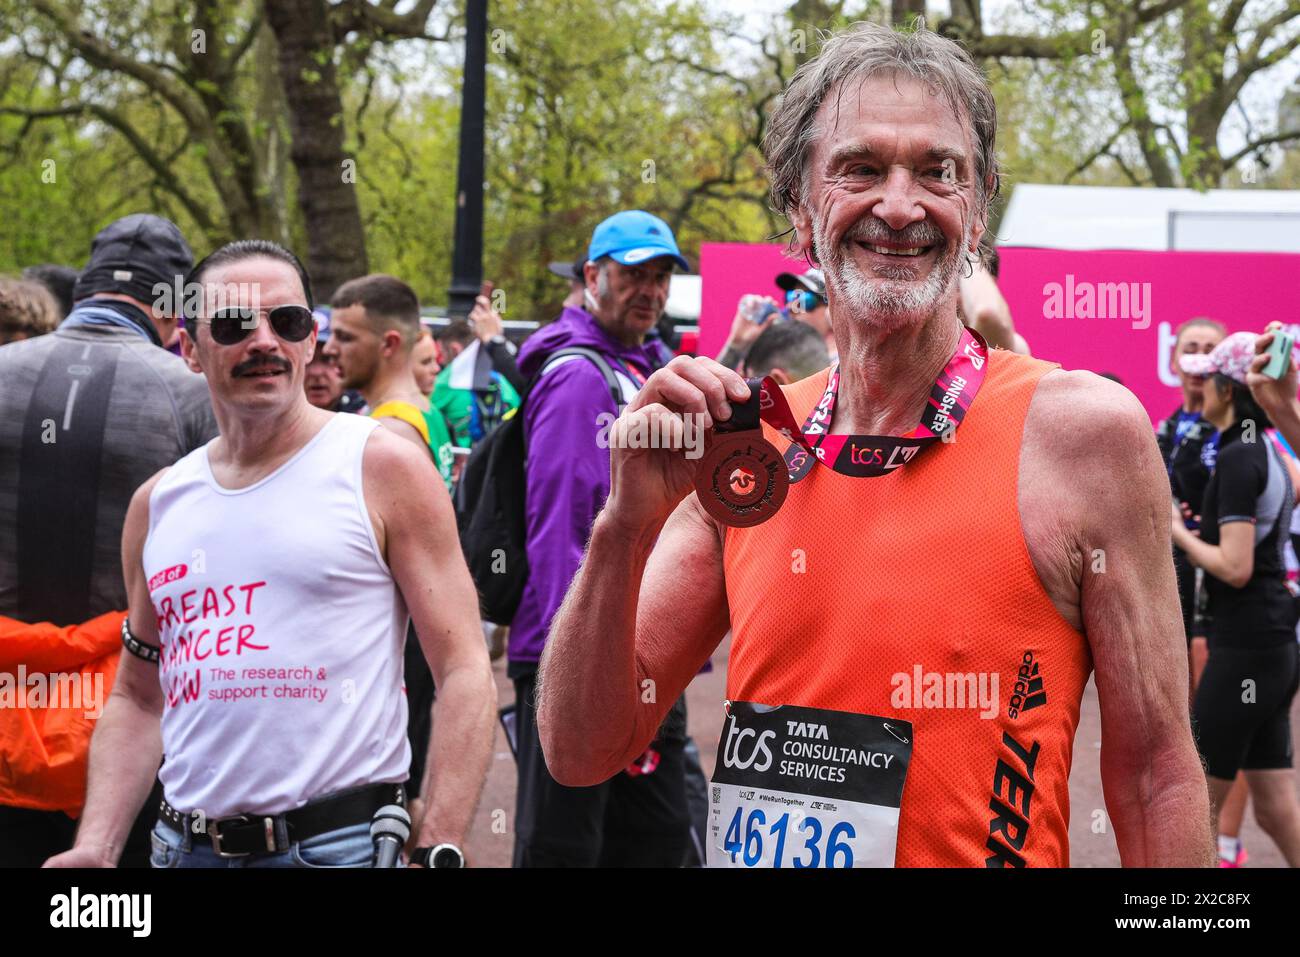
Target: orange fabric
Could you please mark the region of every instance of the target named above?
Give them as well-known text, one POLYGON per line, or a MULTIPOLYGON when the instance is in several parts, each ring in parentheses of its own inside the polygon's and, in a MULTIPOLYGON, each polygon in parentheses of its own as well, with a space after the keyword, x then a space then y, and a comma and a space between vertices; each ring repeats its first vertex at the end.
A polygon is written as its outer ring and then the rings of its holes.
POLYGON ((0 804, 42 810, 58 810, 78 818, 84 805, 90 737, 113 684, 121 649, 120 629, 125 612, 109 612, 80 625, 62 627, 47 623, 31 624, 0 616, 0 804), (33 695, 39 683, 43 701, 33 695), (58 694, 57 706, 51 706, 51 694, 58 694))
MULTIPOLYGON (((1093 665, 1087 643, 1060 615, 1039 582, 1023 538, 1017 505, 1018 471, 1023 424, 1036 382, 1056 365, 994 349, 984 382, 951 444, 936 444, 898 472, 875 478, 850 478, 819 464, 790 491, 778 515, 753 529, 728 529, 723 551, 733 637, 727 685, 728 699, 773 705, 794 705, 902 718, 913 723, 913 753, 902 799, 896 856, 897 866, 1000 866, 1000 861, 1038 866, 1068 866, 1068 780, 1081 697, 1093 665), (945 707, 918 707, 911 690, 920 669, 923 690, 929 673, 984 676, 987 690, 997 675, 996 715, 983 719, 980 707, 956 707, 955 685, 945 707), (1009 703, 1026 652, 1038 667, 1046 702, 1009 717, 1009 703), (1003 733, 1027 751, 1038 748, 1032 774, 1003 733)), ((823 393, 828 376, 825 372, 783 389, 800 424, 823 393)), ((765 424, 766 437, 782 451, 790 444, 765 424)))

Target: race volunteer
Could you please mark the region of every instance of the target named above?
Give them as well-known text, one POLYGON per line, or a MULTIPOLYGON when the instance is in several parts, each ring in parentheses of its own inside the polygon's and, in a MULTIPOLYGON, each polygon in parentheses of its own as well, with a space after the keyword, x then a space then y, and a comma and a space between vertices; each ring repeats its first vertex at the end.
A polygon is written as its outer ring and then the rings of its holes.
MULTIPOLYGON (((771 117, 765 144, 774 201, 795 224, 794 250, 823 266, 841 364, 742 407, 782 422, 782 405, 793 407, 788 433, 820 448, 824 461, 793 449, 789 493, 760 525, 726 528, 711 517, 733 507, 715 489, 775 489, 778 471, 752 437, 713 434, 713 473, 676 451, 627 440, 685 411, 723 424, 752 397, 743 379, 711 360, 679 358, 650 378, 610 435, 612 488, 577 577, 553 625, 541 668, 538 720, 546 759, 556 780, 577 787, 608 778, 643 748, 674 698, 731 628, 726 714, 711 791, 709 861, 727 866, 1068 865, 1068 775, 1081 698, 1093 667, 1102 711, 1102 775, 1110 818, 1124 865, 1207 865, 1212 859, 1207 797, 1187 714, 1187 677, 1167 528, 1168 486, 1145 412, 1129 392, 1089 374, 985 347, 957 321, 961 261, 976 252, 996 186, 994 101, 984 78, 959 46, 924 29, 908 35, 865 23, 833 37, 797 74, 771 117), (733 471, 719 451, 751 460, 733 471)), ((792 443, 765 421, 762 434, 781 451, 792 443)))
POLYGON ((374 855, 368 826, 379 807, 400 802, 409 763, 401 649, 409 612, 440 690, 432 751, 436 772, 414 860, 455 866, 486 773, 496 693, 477 623, 477 600, 457 542, 450 501, 427 455, 367 418, 318 410, 305 400, 302 376, 315 345, 309 281, 297 257, 271 242, 245 241, 223 246, 194 268, 185 288, 202 283, 202 311, 187 318, 183 357, 209 380, 220 436, 140 486, 129 507, 121 548, 130 604, 126 648, 112 695, 92 741, 87 802, 75 847, 49 863, 62 866, 112 866, 162 755, 164 799, 153 835, 155 867, 265 866, 367 866, 374 855))
POLYGON ((1295 792, 1290 712, 1300 679, 1300 660, 1296 640, 1296 603, 1286 586, 1283 556, 1296 496, 1286 465, 1274 445, 1262 435, 1269 421, 1246 387, 1246 375, 1254 356, 1255 334, 1242 332, 1229 335, 1208 355, 1186 355, 1180 362, 1185 373, 1212 377, 1205 386, 1202 414, 1219 432, 1218 457, 1203 499, 1199 538, 1185 528, 1175 507, 1172 536, 1193 563, 1204 569, 1210 619, 1209 656, 1193 701, 1193 716, 1216 813, 1240 770, 1244 770, 1258 821, 1292 866, 1300 865, 1300 805, 1295 792))

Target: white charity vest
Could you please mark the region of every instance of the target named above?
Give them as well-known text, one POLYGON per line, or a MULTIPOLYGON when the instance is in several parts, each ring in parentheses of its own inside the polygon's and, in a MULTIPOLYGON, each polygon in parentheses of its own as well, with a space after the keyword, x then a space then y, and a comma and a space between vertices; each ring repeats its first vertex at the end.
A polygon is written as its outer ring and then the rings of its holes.
POLYGON ((369 783, 405 781, 410 763, 403 675, 403 649, 408 620, 406 605, 379 550, 362 491, 363 448, 378 422, 358 415, 337 414, 302 449, 270 475, 243 489, 225 489, 213 478, 206 445, 184 457, 157 483, 150 498, 150 524, 142 558, 161 638, 162 738, 165 760, 160 775, 168 802, 182 812, 202 811, 209 819, 243 813, 276 814, 332 792, 369 783))

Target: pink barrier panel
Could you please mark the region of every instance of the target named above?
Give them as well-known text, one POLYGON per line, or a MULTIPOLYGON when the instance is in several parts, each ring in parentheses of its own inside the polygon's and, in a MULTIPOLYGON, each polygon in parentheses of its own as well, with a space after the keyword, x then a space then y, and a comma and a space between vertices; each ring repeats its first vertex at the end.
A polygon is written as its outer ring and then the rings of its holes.
MULTIPOLYGON (((999 284, 1012 310, 1018 331, 1027 338, 1034 355, 1061 363, 1064 368, 1114 373, 1143 403, 1153 420, 1163 417, 1178 403, 1178 393, 1169 366, 1174 329, 1192 316, 1210 316, 1232 331, 1261 329, 1270 319, 1300 325, 1300 254, 1056 250, 1003 247, 999 284)), ((784 259, 782 246, 771 244, 706 244, 701 248, 702 302, 700 353, 715 356, 725 339, 738 297, 745 292, 774 293, 773 277, 782 270, 801 271, 808 266, 784 259)))
POLYGON ((702 282, 699 354, 714 357, 720 352, 728 334, 738 301, 742 295, 751 293, 771 296, 781 304, 784 293, 775 286, 774 278, 781 272, 801 273, 810 267, 805 261, 785 258, 783 244, 705 243, 700 246, 700 271, 702 282))
POLYGON ((1166 416, 1179 400, 1169 364, 1175 329, 1189 318, 1206 315, 1223 323, 1229 331, 1258 330, 1274 318, 1289 324, 1300 322, 1300 254, 1114 251, 1077 251, 1004 247, 1001 252, 1000 286, 1020 330, 1036 355, 1059 362, 1066 368, 1115 373, 1143 403, 1153 420, 1166 416))

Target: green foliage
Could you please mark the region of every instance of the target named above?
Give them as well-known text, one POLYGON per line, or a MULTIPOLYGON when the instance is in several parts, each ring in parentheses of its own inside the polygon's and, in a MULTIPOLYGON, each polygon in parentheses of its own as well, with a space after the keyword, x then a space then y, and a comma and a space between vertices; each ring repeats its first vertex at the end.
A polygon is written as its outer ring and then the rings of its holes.
POLYGON ((387 115, 376 107, 365 114, 357 131, 368 144, 357 160, 357 181, 367 238, 369 259, 372 270, 400 276, 412 285, 423 303, 444 303, 449 282, 454 214, 455 169, 458 105, 450 97, 426 95, 411 98, 387 115))
MULTIPOLYGON (((646 208, 670 221, 692 262, 703 241, 762 241, 787 225, 767 209, 759 139, 764 112, 798 64, 817 52, 817 33, 857 19, 882 19, 890 6, 883 0, 792 0, 785 15, 763 25, 722 12, 710 0, 491 0, 489 31, 484 274, 506 292, 507 318, 553 317, 567 289, 544 266, 581 254, 596 222, 620 208, 646 208)), ((43 261, 81 263, 94 233, 113 217, 148 208, 177 220, 199 254, 240 233, 228 201, 234 156, 250 160, 251 183, 239 183, 270 234, 305 252, 305 229, 297 202, 287 115, 269 30, 240 62, 230 93, 207 117, 226 132, 243 130, 252 152, 197 139, 159 91, 119 72, 88 67, 29 0, 0 0, 0 106, 31 111, 89 102, 115 111, 165 163, 177 189, 167 189, 116 128, 90 113, 30 121, 0 113, 0 272, 43 261), (205 232, 177 196, 178 189, 212 220, 205 232), (42 183, 43 161, 53 159, 56 182, 42 183)), ((1218 134, 1228 108, 1215 100, 1226 66, 1213 29, 1228 0, 1188 0, 1183 9, 1137 29, 1130 47, 1121 46, 1117 15, 1135 8, 1115 0, 1038 0, 1032 5, 985 5, 985 33, 1058 38, 1057 57, 1036 60, 1005 58, 987 64, 1000 112, 1000 154, 1009 191, 1017 182, 1070 182, 1108 186, 1151 181, 1149 168, 1129 122, 1146 118, 1167 126, 1154 137, 1179 182, 1214 186, 1222 163, 1218 134), (1127 99, 1116 56, 1131 49, 1135 72, 1127 99)), ((317 51, 303 78, 315 83, 329 62, 337 63, 346 109, 330 122, 342 125, 355 169, 370 268, 403 276, 435 308, 446 302, 453 232, 463 35, 454 10, 451 43, 380 41, 354 32, 336 51, 317 51)), ((187 76, 196 10, 192 0, 50 0, 77 12, 79 25, 116 50, 187 76)), ((229 55, 260 0, 219 0, 208 28, 206 57, 229 55)), ((1222 186, 1300 186, 1300 166, 1292 155, 1248 185, 1226 170, 1222 186)), ((1249 0, 1229 61, 1246 47, 1270 8, 1267 0, 1249 0)), ((187 90, 219 99, 225 87, 191 76, 187 90)), ((1278 27, 1276 42, 1284 42, 1298 24, 1278 27)))
MULTIPOLYGON (((756 69, 743 42, 725 53, 715 48, 727 23, 695 3, 658 4, 649 0, 631 0, 615 7, 592 0, 561 0, 545 6, 522 0, 496 0, 489 28, 484 274, 506 293, 506 318, 550 319, 568 289, 545 268, 548 261, 571 260, 584 250, 595 224, 622 208, 646 208, 674 224, 684 253, 694 262, 704 239, 761 240, 775 232, 776 222, 765 209, 761 158, 751 143, 759 116, 742 81, 756 69), (706 71, 730 71, 735 80, 706 71)), ((444 305, 449 280, 459 117, 460 59, 442 48, 432 66, 434 92, 383 95, 384 82, 374 82, 364 117, 356 127, 359 180, 372 268, 397 273, 413 283, 425 303, 444 305)))

